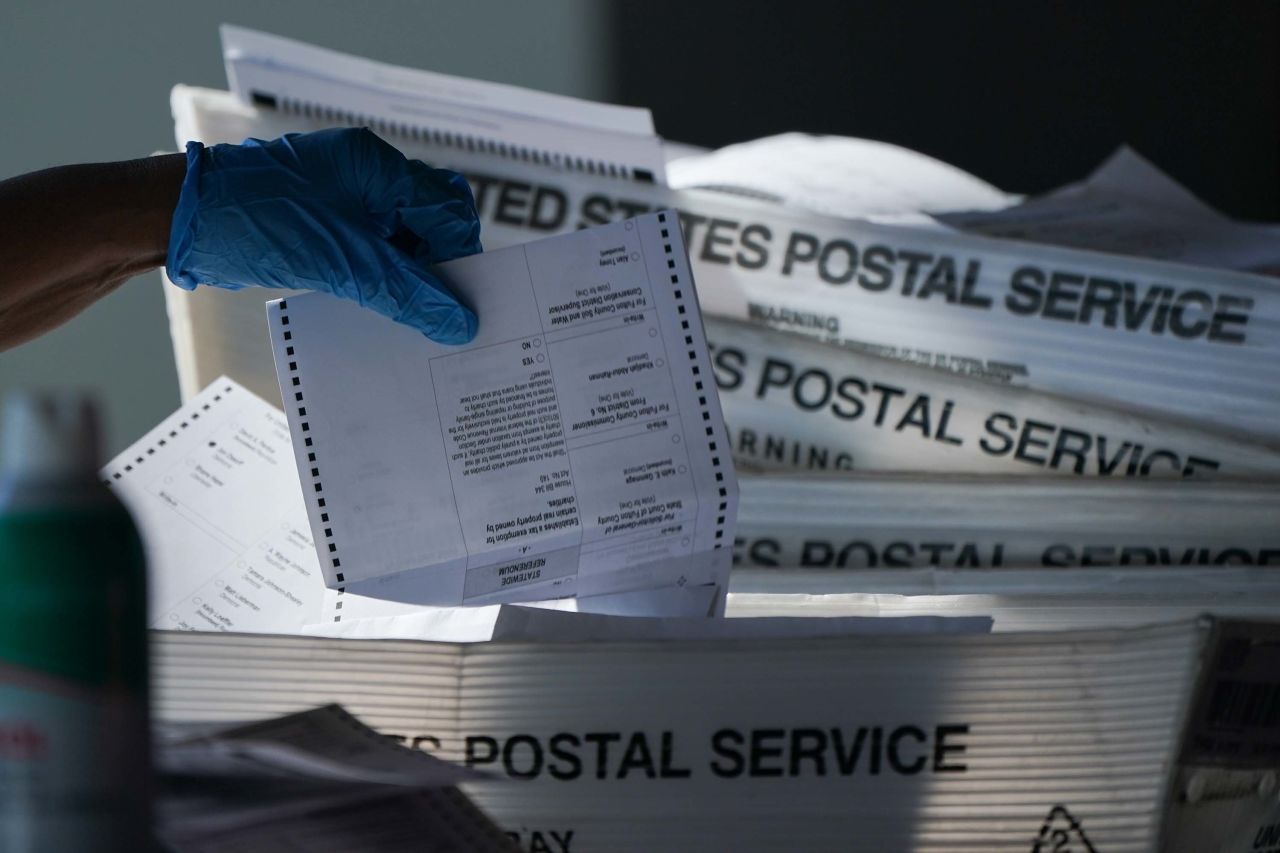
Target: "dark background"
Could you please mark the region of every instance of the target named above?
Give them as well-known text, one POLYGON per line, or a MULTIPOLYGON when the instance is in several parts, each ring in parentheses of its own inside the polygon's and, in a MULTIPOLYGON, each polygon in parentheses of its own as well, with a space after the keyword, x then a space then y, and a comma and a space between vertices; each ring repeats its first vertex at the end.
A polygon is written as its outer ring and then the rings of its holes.
POLYGON ((963 168, 1008 191, 1036 193, 1082 177, 1119 145, 1126 142, 1208 202, 1236 217, 1280 221, 1280 2, 927 2, 900 0, 750 2, 653 0, 616 4, 613 29, 617 101, 651 107, 661 136, 710 147, 791 130, 865 137, 897 143, 963 168))

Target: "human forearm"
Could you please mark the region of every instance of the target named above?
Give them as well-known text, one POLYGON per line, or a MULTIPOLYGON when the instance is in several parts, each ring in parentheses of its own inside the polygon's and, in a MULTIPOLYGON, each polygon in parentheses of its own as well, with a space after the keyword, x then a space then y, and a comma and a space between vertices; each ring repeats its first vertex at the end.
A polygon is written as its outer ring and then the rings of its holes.
POLYGON ((478 325, 474 313, 453 295, 430 266, 480 251, 480 223, 471 191, 462 175, 412 160, 365 128, 338 128, 269 140, 248 139, 239 145, 188 143, 186 153, 125 162, 61 167, 0 182, 0 350, 12 347, 64 322, 131 277, 164 264, 173 283, 187 290, 205 286, 235 289, 251 286, 317 290, 355 301, 446 344, 471 341, 478 325))
POLYGON ((164 264, 172 215, 186 167, 183 155, 167 155, 131 161, 59 167, 0 181, 0 350, 11 348, 62 323, 133 276, 164 264))

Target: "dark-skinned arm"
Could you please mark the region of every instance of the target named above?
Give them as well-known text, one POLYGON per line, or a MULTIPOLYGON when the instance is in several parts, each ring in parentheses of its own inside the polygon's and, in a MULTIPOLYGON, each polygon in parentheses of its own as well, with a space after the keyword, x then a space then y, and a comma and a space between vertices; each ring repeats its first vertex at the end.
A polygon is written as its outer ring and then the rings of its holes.
POLYGON ((238 145, 188 143, 186 153, 123 162, 59 167, 0 182, 0 350, 11 348, 61 324, 132 277, 165 264, 176 285, 189 291, 201 285, 234 290, 250 286, 316 290, 355 301, 442 343, 462 344, 474 338, 477 319, 430 270, 431 265, 480 251, 480 222, 471 190, 462 175, 410 159, 366 128, 333 128, 266 141, 249 139, 238 145))
POLYGON ((184 155, 166 155, 122 162, 63 166, 19 176, 0 182, 0 350, 12 348, 62 324, 130 278, 161 266, 165 261, 171 221, 186 169, 184 155))

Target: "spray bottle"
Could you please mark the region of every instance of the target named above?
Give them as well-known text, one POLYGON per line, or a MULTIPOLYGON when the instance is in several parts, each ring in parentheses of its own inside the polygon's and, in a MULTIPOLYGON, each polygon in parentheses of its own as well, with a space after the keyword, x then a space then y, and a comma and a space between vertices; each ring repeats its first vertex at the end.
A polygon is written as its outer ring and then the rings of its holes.
POLYGON ((149 818, 151 790, 147 700, 146 580, 142 544, 126 508, 98 480, 98 429, 93 403, 79 395, 20 393, 7 399, 0 415, 0 849, 14 853, 33 851, 144 851, 152 849, 149 818))

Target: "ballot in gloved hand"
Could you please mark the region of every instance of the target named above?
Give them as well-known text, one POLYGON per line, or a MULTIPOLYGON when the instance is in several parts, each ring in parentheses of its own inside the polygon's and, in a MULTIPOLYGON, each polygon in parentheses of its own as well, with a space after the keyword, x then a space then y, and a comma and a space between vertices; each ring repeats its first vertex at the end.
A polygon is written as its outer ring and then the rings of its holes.
POLYGON ((188 291, 201 284, 230 289, 252 286, 323 291, 351 300, 417 329, 439 343, 466 343, 475 336, 475 314, 457 300, 426 266, 480 251, 479 222, 472 193, 462 175, 411 160, 367 129, 336 129, 284 136, 270 141, 248 139, 241 145, 187 143, 187 170, 173 218, 166 265, 170 279, 188 291))

